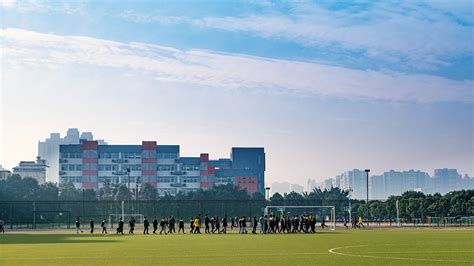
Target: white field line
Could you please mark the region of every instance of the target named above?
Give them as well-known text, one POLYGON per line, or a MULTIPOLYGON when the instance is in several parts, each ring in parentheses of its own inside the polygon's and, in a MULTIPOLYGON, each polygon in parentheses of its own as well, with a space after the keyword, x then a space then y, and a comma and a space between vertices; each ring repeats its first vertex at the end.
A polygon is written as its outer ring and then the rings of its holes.
MULTIPOLYGON (((414 261, 422 261, 443 262, 455 262, 468 263, 472 263, 472 261, 452 260, 431 259, 423 258, 408 258, 404 257, 382 256, 378 256, 359 254, 354 254, 344 253, 336 251, 336 250, 352 248, 361 247, 368 247, 368 245, 358 245, 354 246, 350 246, 336 247, 329 250, 328 251, 332 254, 345 256, 356 257, 368 258, 385 259, 405 260, 414 261)), ((412 252, 417 254, 424 253, 440 253, 438 252, 423 252, 419 251, 421 252, 412 252)), ((443 253, 457 253, 459 252, 454 252, 446 251, 443 253)), ((386 252, 383 254, 389 254, 392 252, 386 252)), ((404 252, 402 253, 406 253, 408 252, 404 252)))

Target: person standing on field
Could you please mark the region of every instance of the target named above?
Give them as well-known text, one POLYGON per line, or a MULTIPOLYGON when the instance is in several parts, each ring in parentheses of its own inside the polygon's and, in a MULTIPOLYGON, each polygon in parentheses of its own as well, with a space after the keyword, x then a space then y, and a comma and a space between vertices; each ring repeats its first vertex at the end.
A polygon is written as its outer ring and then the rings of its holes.
POLYGON ((157 234, 156 233, 158 226, 158 221, 155 215, 153 222, 153 234, 157 234))
POLYGON ((75 223, 76 227, 76 234, 80 233, 79 232, 79 230, 82 234, 83 231, 80 227, 80 221, 78 216, 75 223))
POLYGON ((221 232, 225 234, 226 234, 228 223, 227 219, 227 215, 225 215, 225 216, 222 220, 222 228, 221 232))
POLYGON ((129 222, 129 234, 134 234, 135 222, 134 218, 132 217, 130 217, 129 222))
POLYGON ((182 217, 181 217, 179 221, 179 225, 178 234, 181 230, 183 234, 185 234, 184 229, 184 221, 182 217))
POLYGON ((106 234, 108 233, 107 230, 107 223, 106 219, 103 219, 101 223, 102 230, 102 234, 106 234))
POLYGON ((258 224, 258 223, 257 219, 254 215, 253 220, 252 234, 256 234, 256 232, 258 224))
POLYGON ((211 221, 208 216, 208 213, 207 215, 206 213, 204 222, 205 228, 205 233, 210 233, 210 230, 209 225, 211 221))
POLYGON ((93 234, 94 230, 94 221, 91 217, 90 222, 90 233, 93 234))
POLYGON ((149 227, 150 225, 148 220, 146 216, 144 218, 143 224, 144 222, 144 229, 143 234, 149 234, 149 227))
POLYGON ((4 226, 4 221, 0 219, 0 231, 1 233, 5 233, 4 226))

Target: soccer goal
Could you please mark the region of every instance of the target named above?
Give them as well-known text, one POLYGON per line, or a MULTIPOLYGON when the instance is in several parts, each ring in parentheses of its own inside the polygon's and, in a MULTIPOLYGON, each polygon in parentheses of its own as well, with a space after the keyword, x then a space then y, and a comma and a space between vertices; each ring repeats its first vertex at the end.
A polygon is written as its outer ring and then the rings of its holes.
POLYGON ((287 216, 296 216, 307 215, 312 214, 316 216, 317 223, 323 223, 327 226, 332 230, 335 230, 336 226, 335 206, 266 206, 264 210, 264 214, 268 215, 272 214, 278 216, 286 215, 287 216))
POLYGON ((130 218, 132 217, 135 219, 135 223, 136 225, 141 224, 143 224, 144 219, 144 215, 140 214, 109 214, 109 219, 108 221, 110 226, 113 227, 114 224, 118 224, 120 218, 122 218, 122 220, 126 226, 128 223, 130 218))
POLYGON ((440 217, 428 217, 428 224, 431 226, 440 226, 440 217))

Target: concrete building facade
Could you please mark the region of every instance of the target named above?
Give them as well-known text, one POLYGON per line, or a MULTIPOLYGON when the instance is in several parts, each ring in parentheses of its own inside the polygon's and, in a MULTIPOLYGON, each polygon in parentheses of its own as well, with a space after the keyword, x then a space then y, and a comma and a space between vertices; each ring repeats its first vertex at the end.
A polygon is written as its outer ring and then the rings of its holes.
POLYGON ((241 188, 245 189, 250 193, 259 192, 264 194, 264 187, 265 157, 264 148, 232 148, 230 158, 211 160, 208 153, 202 153, 197 157, 180 157, 180 145, 157 145, 157 141, 143 141, 141 145, 101 145, 96 141, 82 141, 82 144, 64 144, 59 146, 60 155, 59 162, 59 168, 60 183, 67 182, 73 183, 76 188, 87 188, 97 190, 101 189, 105 183, 116 185, 123 184, 131 190, 139 189, 142 183, 149 183, 158 190, 159 195, 169 194, 174 195, 179 192, 184 193, 202 188, 207 188, 217 185, 232 183, 241 188))

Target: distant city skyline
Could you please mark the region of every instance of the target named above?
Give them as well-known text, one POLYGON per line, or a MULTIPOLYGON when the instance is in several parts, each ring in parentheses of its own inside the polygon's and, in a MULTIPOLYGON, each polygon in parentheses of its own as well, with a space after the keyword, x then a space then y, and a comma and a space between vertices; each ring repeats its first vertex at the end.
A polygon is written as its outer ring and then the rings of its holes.
POLYGON ((294 184, 305 184, 309 177, 322 181, 348 170, 370 168, 371 174, 380 175, 389 169, 419 169, 430 173, 439 168, 457 169, 462 174, 474 175, 474 90, 472 34, 473 30, 472 1, 347 2, 343 1, 316 2, 296 1, 201 1, 197 4, 165 1, 142 2, 138 5, 131 2, 64 1, 0 1, 1 27, 0 164, 10 170, 20 162, 36 159, 38 141, 49 137, 51 132, 65 132, 69 127, 92 132, 95 137, 117 144, 137 143, 143 140, 156 140, 159 144, 180 143, 182 156, 207 152, 216 158, 228 156, 230 146, 266 147, 266 182, 287 181, 294 184))

